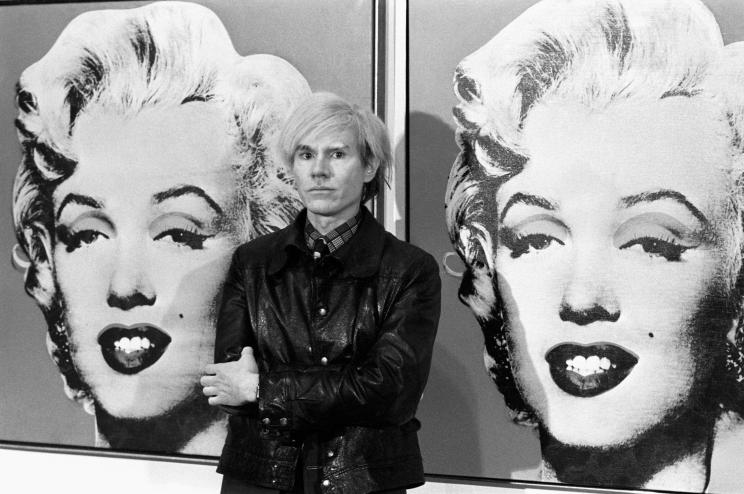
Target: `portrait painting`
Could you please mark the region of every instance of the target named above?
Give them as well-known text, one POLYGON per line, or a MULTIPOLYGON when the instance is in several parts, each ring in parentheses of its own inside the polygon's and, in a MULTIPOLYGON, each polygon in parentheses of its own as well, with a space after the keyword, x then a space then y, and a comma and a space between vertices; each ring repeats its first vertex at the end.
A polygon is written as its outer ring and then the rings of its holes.
POLYGON ((0 414, 0 440, 17 443, 88 447, 124 452, 215 457, 225 441, 227 417, 223 410, 209 406, 198 382, 207 364, 213 362, 216 315, 226 272, 237 245, 290 224, 301 207, 294 185, 278 154, 277 133, 286 115, 311 91, 331 88, 337 81, 323 74, 327 56, 356 60, 342 91, 358 104, 371 105, 371 2, 354 2, 341 11, 332 2, 114 2, 0 6, 2 94, 4 120, 3 145, 5 256, 2 317, 3 381, 0 414), (313 16, 331 15, 345 32, 330 39, 302 26, 311 9, 313 16), (311 38, 320 45, 312 55, 303 40, 311 38), (283 35, 289 30, 297 33, 291 40, 283 35), (37 40, 37 30, 50 34, 37 40))
MULTIPOLYGON (((495 427, 490 454, 479 458, 483 465, 503 463, 496 477, 585 486, 691 492, 737 492, 744 481, 738 463, 743 454, 744 326, 742 281, 743 225, 744 46, 726 13, 742 18, 741 6, 692 0, 545 0, 537 2, 511 2, 494 9, 493 30, 487 34, 488 18, 476 24, 485 36, 451 61, 451 125, 425 114, 412 114, 412 156, 417 146, 415 124, 451 133, 455 147, 443 192, 447 232, 452 249, 441 257, 455 281, 450 298, 471 312, 482 348, 468 357, 479 362, 499 393, 490 392, 492 417, 477 415, 480 429, 495 427), (534 456, 521 464, 503 468, 516 449, 534 456), (527 431, 522 440, 499 440, 516 426, 527 431)), ((465 331, 463 324, 444 330, 465 331)))

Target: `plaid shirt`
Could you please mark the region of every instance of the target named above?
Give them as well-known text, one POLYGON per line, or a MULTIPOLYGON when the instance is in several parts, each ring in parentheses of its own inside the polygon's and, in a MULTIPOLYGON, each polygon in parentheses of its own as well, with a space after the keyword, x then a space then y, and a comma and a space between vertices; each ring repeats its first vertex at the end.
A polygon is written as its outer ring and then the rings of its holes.
POLYGON ((306 220, 305 229, 305 242, 309 249, 313 250, 316 243, 319 239, 325 242, 328 249, 328 253, 333 253, 341 247, 353 237, 357 230, 362 216, 361 209, 353 218, 352 218, 324 236, 313 226, 309 220, 306 220))

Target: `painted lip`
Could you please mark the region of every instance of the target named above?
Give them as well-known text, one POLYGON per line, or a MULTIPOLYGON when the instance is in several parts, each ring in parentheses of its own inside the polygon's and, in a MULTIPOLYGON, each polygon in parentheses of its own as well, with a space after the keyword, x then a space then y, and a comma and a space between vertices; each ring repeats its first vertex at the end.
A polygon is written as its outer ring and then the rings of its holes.
POLYGON ((632 352, 620 346, 604 342, 599 342, 586 345, 575 343, 564 343, 556 345, 546 353, 545 358, 549 365, 551 376, 560 389, 571 395, 579 397, 593 397, 612 389, 621 383, 629 374, 638 362, 638 357, 632 352))
POLYGON ((155 326, 147 324, 135 324, 130 326, 115 324, 104 327, 97 340, 100 346, 104 360, 116 372, 129 375, 135 374, 151 366, 161 358, 171 341, 171 337, 163 330, 155 326))

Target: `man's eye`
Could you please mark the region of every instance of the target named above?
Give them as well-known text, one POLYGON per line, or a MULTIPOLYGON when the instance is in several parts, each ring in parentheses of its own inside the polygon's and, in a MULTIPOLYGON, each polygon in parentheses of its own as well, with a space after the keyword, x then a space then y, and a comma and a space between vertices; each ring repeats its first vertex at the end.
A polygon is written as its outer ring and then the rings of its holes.
POLYGON ((517 234, 507 229, 502 231, 501 237, 501 241, 511 252, 511 258, 517 258, 526 254, 535 253, 539 251, 545 250, 552 245, 564 245, 564 242, 552 236, 544 234, 529 234, 523 235, 517 234))
POLYGON ((651 237, 641 237, 630 241, 620 247, 622 249, 628 249, 638 251, 647 254, 651 257, 661 257, 669 261, 680 261, 682 253, 690 248, 677 244, 674 239, 662 239, 651 237))
POLYGON ((208 239, 213 237, 213 235, 204 235, 194 231, 177 228, 173 228, 162 232, 153 238, 156 241, 166 239, 170 239, 171 242, 185 246, 195 250, 203 249, 204 242, 208 239))
POLYGON ((307 160, 311 159, 312 155, 311 154, 307 152, 302 152, 304 153, 298 153, 297 157, 301 160, 307 160))
POLYGON ((59 227, 57 230, 57 237, 66 247, 67 252, 71 252, 78 249, 83 246, 92 244, 97 240, 101 238, 105 239, 110 238, 100 231, 90 229, 80 230, 78 231, 72 230, 65 227, 59 227))
POLYGON ((341 159, 345 156, 344 152, 340 151, 336 151, 331 154, 332 158, 337 159, 341 159))

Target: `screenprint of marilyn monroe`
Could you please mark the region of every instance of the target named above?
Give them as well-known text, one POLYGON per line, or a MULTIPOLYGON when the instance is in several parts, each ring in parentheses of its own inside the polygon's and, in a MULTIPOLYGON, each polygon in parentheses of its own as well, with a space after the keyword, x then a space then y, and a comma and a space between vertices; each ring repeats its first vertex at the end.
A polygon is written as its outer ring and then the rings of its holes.
POLYGON ((595 486, 707 492, 735 492, 744 486, 742 432, 744 377, 744 333, 742 257, 744 246, 744 43, 724 45, 714 16, 699 0, 545 0, 533 6, 458 65, 455 75, 457 138, 461 151, 451 171, 445 202, 450 239, 467 266, 459 297, 472 309, 485 335, 485 362, 516 422, 537 428, 541 446, 541 480, 595 486))
POLYGON ((16 262, 26 267, 25 289, 38 303, 47 321, 49 352, 60 369, 68 395, 96 417, 96 446, 134 451, 218 455, 226 434, 226 417, 203 398, 198 381, 205 365, 212 362, 217 301, 232 252, 241 242, 287 225, 301 205, 275 154, 273 145, 277 128, 293 105, 310 92, 304 77, 284 59, 268 55, 239 56, 219 18, 209 9, 189 3, 161 2, 139 8, 88 12, 71 21, 45 56, 22 72, 17 88, 17 129, 24 153, 14 186, 13 215, 20 251, 16 262))

